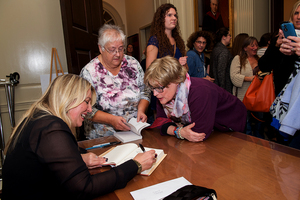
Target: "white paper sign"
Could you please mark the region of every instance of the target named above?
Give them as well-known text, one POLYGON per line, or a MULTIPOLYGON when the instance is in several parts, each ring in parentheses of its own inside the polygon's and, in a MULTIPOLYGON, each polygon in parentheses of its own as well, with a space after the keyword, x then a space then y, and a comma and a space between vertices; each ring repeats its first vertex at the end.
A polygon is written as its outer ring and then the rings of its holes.
POLYGON ((135 200, 159 200, 171 194, 180 188, 187 185, 193 185, 183 177, 181 177, 168 181, 164 182, 154 185, 141 189, 130 192, 130 193, 135 200))

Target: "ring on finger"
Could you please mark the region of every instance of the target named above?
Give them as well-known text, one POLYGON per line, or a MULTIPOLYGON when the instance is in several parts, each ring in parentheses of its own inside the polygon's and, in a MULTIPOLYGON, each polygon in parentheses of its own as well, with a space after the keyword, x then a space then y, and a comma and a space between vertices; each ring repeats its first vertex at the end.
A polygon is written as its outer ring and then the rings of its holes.
POLYGON ((294 46, 291 51, 294 52, 295 51, 294 46))

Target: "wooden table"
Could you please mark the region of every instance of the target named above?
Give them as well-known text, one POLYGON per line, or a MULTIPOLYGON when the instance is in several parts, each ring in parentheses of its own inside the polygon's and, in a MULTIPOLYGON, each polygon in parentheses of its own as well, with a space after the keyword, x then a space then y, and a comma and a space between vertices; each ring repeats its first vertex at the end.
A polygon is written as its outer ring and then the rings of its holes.
MULTIPOLYGON (((134 143, 141 143, 146 147, 163 149, 167 156, 152 174, 149 177, 137 175, 130 181, 124 189, 119 189, 114 192, 95 199, 120 199, 122 200, 133 199, 129 192, 139 189, 176 178, 183 176, 193 184, 210 188, 215 189, 217 193, 218 199, 244 200, 263 199, 286 199, 291 200, 300 198, 300 151, 271 142, 236 132, 223 133, 219 132, 214 132, 206 142, 194 143, 185 140, 181 140, 171 136, 161 136, 158 130, 143 130, 143 139, 135 141, 134 143)), ((115 137, 109 137, 79 142, 79 146, 85 148, 100 143, 115 141, 115 137)), ((91 170, 92 174, 106 170, 110 167, 105 167, 91 170)), ((110 148, 98 149, 91 150, 96 154, 100 154, 110 148)))

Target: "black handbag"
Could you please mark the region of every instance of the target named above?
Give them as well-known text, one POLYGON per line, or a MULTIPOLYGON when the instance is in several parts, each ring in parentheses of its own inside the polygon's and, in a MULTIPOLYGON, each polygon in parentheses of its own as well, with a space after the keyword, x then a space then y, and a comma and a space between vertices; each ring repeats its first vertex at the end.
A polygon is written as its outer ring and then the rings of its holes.
POLYGON ((179 189, 163 199, 164 200, 217 200, 217 195, 215 190, 206 188, 204 187, 193 185, 188 185, 179 189))

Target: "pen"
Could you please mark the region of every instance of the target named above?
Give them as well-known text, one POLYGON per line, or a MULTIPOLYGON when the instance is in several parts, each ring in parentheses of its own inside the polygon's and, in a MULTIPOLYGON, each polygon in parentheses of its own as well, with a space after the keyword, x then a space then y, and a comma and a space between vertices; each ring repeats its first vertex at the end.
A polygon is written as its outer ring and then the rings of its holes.
MULTIPOLYGON (((141 143, 139 143, 139 146, 143 152, 146 152, 145 149, 141 143)), ((157 154, 155 152, 155 158, 157 158, 157 154)))
POLYGON ((89 150, 97 148, 101 148, 110 146, 122 143, 120 142, 115 141, 113 142, 107 143, 95 145, 92 147, 86 148, 86 150, 89 150))
POLYGON ((139 143, 139 146, 144 153, 145 151, 145 149, 141 143, 139 143))

